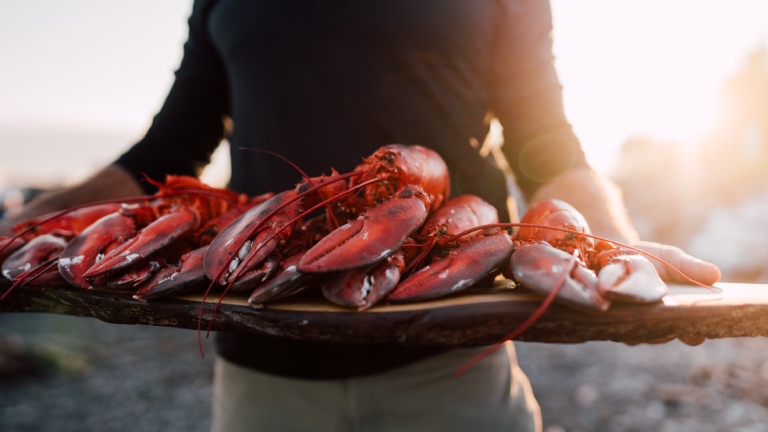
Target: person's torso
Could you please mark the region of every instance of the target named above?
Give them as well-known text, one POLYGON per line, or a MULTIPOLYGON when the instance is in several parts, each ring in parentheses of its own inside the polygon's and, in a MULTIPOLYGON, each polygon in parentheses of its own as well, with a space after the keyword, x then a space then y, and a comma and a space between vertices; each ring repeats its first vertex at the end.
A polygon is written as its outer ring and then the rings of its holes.
POLYGON ((417 144, 436 149, 446 161, 454 183, 453 192, 479 194, 504 212, 506 192, 502 174, 491 168, 492 162, 479 156, 476 143, 482 143, 488 131, 489 84, 495 22, 498 12, 496 2, 455 0, 308 1, 287 0, 275 1, 219 0, 210 10, 207 29, 221 57, 230 85, 231 115, 235 124, 231 135, 232 175, 231 188, 252 194, 289 189, 302 178, 291 167, 269 155, 241 150, 240 147, 270 150, 288 158, 311 175, 328 174, 331 168, 348 172, 379 147, 390 143, 417 144))

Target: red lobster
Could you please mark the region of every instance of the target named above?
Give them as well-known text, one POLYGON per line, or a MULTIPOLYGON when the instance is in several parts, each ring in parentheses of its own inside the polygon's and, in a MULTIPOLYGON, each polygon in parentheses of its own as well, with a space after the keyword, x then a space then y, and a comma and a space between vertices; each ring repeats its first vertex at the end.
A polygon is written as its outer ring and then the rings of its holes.
POLYGON ((102 217, 118 210, 121 205, 114 203, 103 203, 70 210, 65 213, 59 212, 45 215, 22 222, 14 227, 17 236, 0 240, 0 260, 2 264, 2 274, 6 279, 15 280, 24 280, 41 284, 47 284, 66 283, 57 270, 55 261, 68 242, 94 222, 102 217))
MULTIPOLYGON (((380 263, 360 268, 338 275, 322 288, 326 298, 337 304, 362 310, 369 308, 392 292, 398 284, 406 268, 406 262, 411 267, 418 266, 435 247, 442 251, 451 246, 456 247, 458 243, 468 242, 473 236, 466 236, 449 244, 444 241, 449 237, 474 227, 498 222, 498 215, 495 208, 474 195, 462 195, 449 201, 431 215, 414 236, 414 240, 404 245, 395 253, 380 263)), ((439 267, 450 261, 450 257, 433 264, 439 267)))
POLYGON ((436 152, 420 146, 389 145, 381 148, 367 158, 351 173, 311 179, 293 191, 284 192, 243 215, 213 241, 205 256, 205 269, 208 276, 218 284, 231 284, 242 274, 258 266, 271 255, 279 243, 288 239, 302 216, 329 204, 333 205, 327 220, 332 220, 342 208, 358 218, 334 230, 303 255, 296 266, 303 273, 326 273, 330 267, 335 271, 368 265, 385 259, 399 248, 408 236, 422 224, 430 210, 443 202, 450 189, 448 172, 445 163, 436 152), (364 250, 354 248, 360 241, 373 246, 364 250), (359 191, 364 192, 361 198, 354 195, 359 191), (343 180, 351 178, 348 186, 343 180))
MULTIPOLYGON (((152 182, 161 190, 152 196, 129 198, 113 202, 82 206, 21 224, 19 237, 23 238, 47 230, 66 234, 66 240, 60 243, 54 253, 49 248, 38 247, 39 254, 45 253, 50 261, 58 261, 58 271, 69 283, 82 288, 90 288, 91 284, 102 285, 106 283, 135 286, 147 280, 155 271, 169 263, 177 261, 182 254, 209 241, 218 232, 217 221, 221 224, 239 214, 248 206, 267 197, 259 197, 249 202, 246 196, 227 190, 208 187, 195 178, 183 176, 168 176, 165 183, 152 182)), ((27 274, 16 277, 21 283, 38 276, 27 274)), ((5 263, 15 265, 13 254, 5 263)), ((45 236, 38 236, 30 245, 45 236)))
MULTIPOLYGON (((506 269, 505 274, 524 286, 538 292, 547 293, 551 291, 573 253, 577 254, 580 263, 566 277, 557 300, 574 306, 605 310, 610 306, 610 300, 652 302, 660 300, 666 293, 666 287, 651 264, 642 256, 600 239, 595 245, 586 222, 579 212, 566 203, 558 200, 548 200, 533 206, 518 224, 491 224, 469 231, 474 237, 449 253, 451 260, 436 267, 440 261, 422 270, 400 284, 387 299, 391 301, 414 301, 437 297, 466 288, 497 266, 506 269), (516 226, 521 227, 516 237, 493 227, 516 226), (509 265, 503 264, 509 259, 509 265)), ((465 231, 450 239, 462 238, 465 231)))

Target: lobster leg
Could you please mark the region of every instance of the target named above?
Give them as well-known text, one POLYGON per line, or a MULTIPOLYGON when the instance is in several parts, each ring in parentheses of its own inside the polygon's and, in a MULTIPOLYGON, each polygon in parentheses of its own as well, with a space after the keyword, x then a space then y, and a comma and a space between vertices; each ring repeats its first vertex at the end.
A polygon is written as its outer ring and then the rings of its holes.
MULTIPOLYGON (((512 273, 516 282, 531 290, 541 294, 548 294, 553 288, 571 259, 571 255, 546 243, 542 242, 522 246, 513 253, 511 257, 512 273)), ((604 311, 610 307, 610 301, 602 297, 598 289, 598 279, 596 275, 582 264, 576 265, 567 277, 555 301, 578 308, 594 309, 604 311)))
POLYGON ((374 264, 385 259, 401 247, 407 238, 424 223, 430 208, 430 202, 421 188, 406 186, 398 192, 395 198, 385 202, 360 215, 357 219, 338 228, 326 236, 305 254, 299 263, 298 270, 304 273, 322 273, 349 270, 374 264))
POLYGON ((501 265, 508 258, 514 247, 513 242, 507 234, 498 230, 478 236, 449 253, 447 257, 441 259, 423 268, 398 285, 394 291, 386 299, 395 302, 404 302, 425 300, 446 295, 463 289, 475 284, 501 265))

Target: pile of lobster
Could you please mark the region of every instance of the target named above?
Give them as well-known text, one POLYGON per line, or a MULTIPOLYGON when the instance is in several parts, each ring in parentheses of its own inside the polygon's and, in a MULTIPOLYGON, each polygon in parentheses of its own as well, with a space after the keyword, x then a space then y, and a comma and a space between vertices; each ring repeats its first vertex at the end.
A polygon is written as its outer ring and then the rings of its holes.
POLYGON ((567 203, 551 200, 532 207, 519 224, 499 224, 496 209, 476 196, 464 195, 449 200, 449 174, 445 163, 436 152, 419 146, 390 145, 377 150, 352 172, 312 178, 307 177, 293 190, 251 198, 227 190, 211 188, 190 177, 169 176, 154 195, 82 206, 21 223, 15 229, 17 236, 0 240, 2 276, 14 282, 5 295, 18 286, 68 284, 84 289, 101 286, 134 290, 136 299, 147 301, 221 284, 227 290, 252 292, 248 302, 255 308, 312 287, 321 289, 326 298, 336 304, 364 311, 378 302, 409 302, 445 296, 494 277, 500 272, 531 290, 552 294, 556 288, 558 300, 578 307, 606 310, 612 301, 656 302, 666 294, 666 287, 649 261, 639 253, 591 235, 583 217, 567 203))

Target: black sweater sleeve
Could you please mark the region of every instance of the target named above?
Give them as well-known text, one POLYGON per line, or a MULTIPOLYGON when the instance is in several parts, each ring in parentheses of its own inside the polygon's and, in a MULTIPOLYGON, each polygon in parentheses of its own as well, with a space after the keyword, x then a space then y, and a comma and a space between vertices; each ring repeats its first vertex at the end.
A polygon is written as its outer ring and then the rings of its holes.
POLYGON ((587 166, 585 155, 565 116, 562 100, 562 89, 555 70, 551 36, 552 28, 551 10, 547 0, 522 0, 514 3, 508 3, 503 15, 508 20, 500 26, 496 37, 495 58, 492 80, 492 109, 504 128, 504 144, 502 149, 516 177, 518 184, 528 198, 541 185, 576 166, 587 166))
POLYGON ((163 181, 166 174, 198 175, 200 170, 210 161, 211 154, 224 136, 224 119, 230 109, 227 83, 222 61, 208 36, 205 21, 211 1, 196 0, 189 21, 189 37, 184 47, 183 61, 176 73, 176 78, 168 96, 145 136, 114 162, 130 172, 148 193, 155 188, 143 180, 144 174, 154 179, 163 181))

